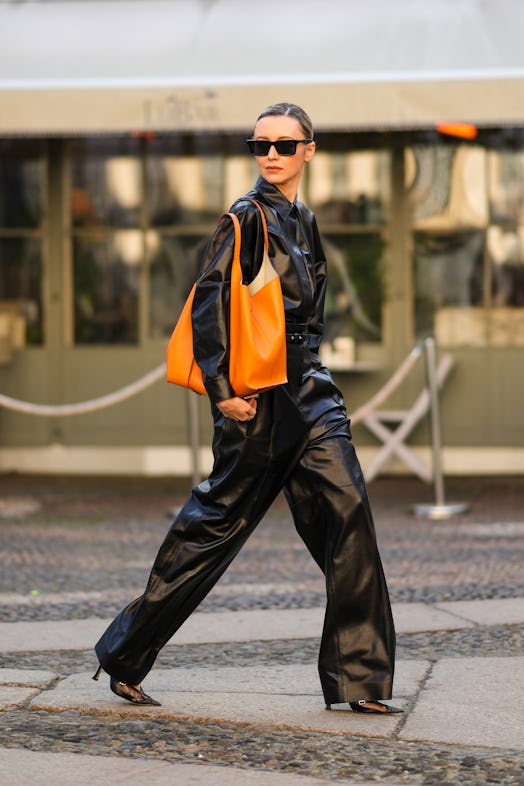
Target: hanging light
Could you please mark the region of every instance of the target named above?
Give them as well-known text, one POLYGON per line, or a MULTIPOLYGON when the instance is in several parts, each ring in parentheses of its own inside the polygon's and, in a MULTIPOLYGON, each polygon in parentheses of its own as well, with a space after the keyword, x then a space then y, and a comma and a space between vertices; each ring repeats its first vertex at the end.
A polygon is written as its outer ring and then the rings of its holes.
POLYGON ((476 138, 478 131, 477 127, 475 125, 464 123, 439 123, 435 126, 438 132, 446 135, 470 140, 476 138))

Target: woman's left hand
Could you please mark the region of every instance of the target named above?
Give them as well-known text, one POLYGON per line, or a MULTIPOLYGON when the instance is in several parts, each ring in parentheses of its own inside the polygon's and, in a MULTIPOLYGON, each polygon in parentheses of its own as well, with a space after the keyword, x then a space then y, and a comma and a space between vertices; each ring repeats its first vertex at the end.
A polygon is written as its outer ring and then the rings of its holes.
POLYGON ((224 416, 231 419, 239 421, 249 421, 253 419, 257 410, 257 401, 255 397, 247 400, 240 397, 233 397, 217 403, 217 406, 224 416))

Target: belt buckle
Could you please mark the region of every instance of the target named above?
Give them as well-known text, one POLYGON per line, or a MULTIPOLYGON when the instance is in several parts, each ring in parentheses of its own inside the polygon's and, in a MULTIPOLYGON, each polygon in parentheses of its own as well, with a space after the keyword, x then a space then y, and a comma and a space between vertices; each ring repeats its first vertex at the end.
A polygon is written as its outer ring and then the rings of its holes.
POLYGON ((291 343, 303 343, 305 338, 303 333, 293 332, 295 333, 290 334, 290 335, 289 339, 291 343))

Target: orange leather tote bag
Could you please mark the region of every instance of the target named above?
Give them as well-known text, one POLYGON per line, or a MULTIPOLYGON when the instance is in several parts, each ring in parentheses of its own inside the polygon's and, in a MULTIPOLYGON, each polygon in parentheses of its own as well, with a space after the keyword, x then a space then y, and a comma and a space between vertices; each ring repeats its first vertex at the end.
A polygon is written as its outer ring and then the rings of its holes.
MULTIPOLYGON (((264 236, 264 252, 262 264, 254 280, 248 285, 242 283, 242 273, 240 261, 241 235, 240 226, 237 216, 232 213, 224 214, 233 221, 235 237, 231 276, 229 346, 229 379, 237 396, 249 397, 287 382, 285 323, 283 300, 279 276, 269 260, 267 224, 261 207, 252 199, 261 213, 264 236)), ((200 369, 194 358, 191 313, 196 283, 189 295, 167 347, 167 380, 202 394, 206 393, 200 369)))

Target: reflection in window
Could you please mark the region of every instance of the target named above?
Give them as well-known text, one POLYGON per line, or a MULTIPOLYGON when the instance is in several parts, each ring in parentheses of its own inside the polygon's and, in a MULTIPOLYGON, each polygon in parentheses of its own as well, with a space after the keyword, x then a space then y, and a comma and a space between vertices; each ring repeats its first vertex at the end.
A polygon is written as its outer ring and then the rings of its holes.
MULTIPOLYGON (((74 336, 78 343, 133 342, 140 336, 161 340, 169 335, 197 272, 206 243, 220 215, 255 183, 259 168, 242 143, 219 135, 173 135, 139 139, 122 137, 71 141, 74 316, 74 336), (137 322, 138 268, 142 258, 147 264, 148 279, 141 296, 148 295, 147 322, 139 331, 137 322), (141 250, 131 260, 122 247, 121 237, 141 236, 141 250)), ((300 196, 316 210, 322 233, 331 240, 327 327, 328 336, 353 342, 380 342, 383 297, 383 240, 377 228, 387 223, 390 200, 390 155, 388 151, 321 152, 313 159, 300 196), (356 233, 351 226, 360 225, 356 233)))
POLYGON ((512 226, 490 226, 487 233, 487 244, 491 270, 492 307, 489 317, 489 328, 490 344, 498 346, 524 346, 524 226, 511 227, 512 226))
POLYGON ((259 176, 259 171, 255 159, 251 156, 243 155, 241 156, 231 156, 225 160, 224 171, 224 193, 222 210, 227 211, 236 200, 252 188, 259 176))
POLYGON ((499 346, 524 345, 524 154, 519 151, 486 151, 479 146, 457 145, 414 147, 407 156, 406 178, 410 191, 416 233, 414 247, 415 313, 417 336, 435 333, 436 341, 444 345, 499 346))
POLYGON ((148 213, 150 229, 147 233, 147 246, 149 281, 149 337, 160 339, 169 336, 198 272, 209 236, 219 218, 235 200, 252 187, 258 175, 257 163, 246 152, 242 155, 225 156, 220 150, 189 151, 180 141, 161 139, 153 140, 148 149, 147 164, 148 213), (187 233, 189 227, 195 227, 195 233, 187 233))
POLYGON ((355 359, 355 348, 358 343, 376 343, 382 340, 382 312, 385 296, 384 271, 384 241, 379 234, 364 234, 351 237, 327 234, 322 239, 328 262, 328 285, 325 307, 325 321, 323 345, 323 359, 333 368, 350 367, 355 359))
POLYGON ((204 134, 192 136, 182 135, 156 138, 148 141, 146 159, 147 185, 150 226, 156 227, 185 224, 212 224, 238 198, 252 187, 258 176, 258 168, 242 140, 204 134), (228 152, 232 143, 234 149, 228 152))
POLYGON ((482 345, 486 340, 486 323, 483 305, 484 257, 484 232, 461 233, 447 235, 416 233, 414 244, 415 320, 416 334, 418 338, 434 334, 438 343, 449 345, 463 344, 482 345))
POLYGON ((72 192, 71 199, 72 221, 75 227, 101 226, 128 227, 138 226, 143 195, 139 150, 137 140, 129 139, 97 140, 91 139, 75 142, 72 146, 72 192))
POLYGON ((12 346, 19 348, 26 344, 33 345, 43 343, 43 327, 41 293, 42 269, 42 243, 38 238, 0 238, 0 320, 2 324, 2 333, 9 332, 12 346))
POLYGON ((109 240, 101 240, 76 238, 74 242, 74 263, 73 267, 74 283, 74 332, 75 342, 80 344, 101 343, 136 343, 138 339, 138 272, 143 253, 141 232, 136 231, 116 232, 109 240))
POLYGON ((368 224, 381 225, 386 222, 389 204, 390 184, 389 154, 384 151, 363 151, 365 152, 335 153, 318 152, 309 164, 307 182, 307 201, 315 212, 319 222, 341 224, 368 224))
POLYGON ((333 369, 351 368, 358 356, 357 345, 381 343, 382 337, 382 313, 385 295, 384 278, 384 259, 385 243, 381 234, 371 229, 387 224, 390 202, 390 152, 381 150, 333 152, 318 151, 308 166, 304 187, 304 199, 315 211, 328 261, 328 287, 326 295, 324 337, 321 349, 323 361, 333 369), (360 225, 356 232, 353 227, 360 225))
POLYGON ((446 235, 417 234, 414 247, 415 303, 416 330, 419 337, 434 333, 438 344, 450 346, 484 346, 488 344, 498 346, 524 345, 524 233, 517 233, 492 225, 487 232, 461 233, 446 235))
POLYGON ((42 283, 44 273, 43 264, 43 243, 45 206, 44 199, 46 178, 45 145, 41 142, 21 140, 0 140, 0 345, 0 353, 6 361, 10 359, 13 349, 29 345, 43 344, 42 283))
POLYGON ((207 239, 197 236, 166 236, 150 231, 147 238, 149 265, 149 327, 150 337, 155 339, 168 337, 173 329, 188 294, 197 276, 207 239))
POLYGON ((492 261, 492 280, 493 306, 524 306, 524 226, 513 228, 505 226, 490 226, 487 235, 487 241, 489 254, 492 261))
POLYGON ((491 151, 489 155, 489 192, 490 220, 494 223, 511 223, 524 225, 524 153, 519 151, 491 151))
POLYGON ((148 177, 148 191, 150 222, 152 226, 160 226, 168 224, 192 224, 205 223, 218 217, 223 210, 223 158, 219 156, 186 156, 172 157, 149 156, 147 165, 148 177))
POLYGON ((5 142, 0 141, 0 227, 9 228, 36 228, 41 225, 43 218, 44 162, 42 154, 17 143, 5 142))
POLYGON ((416 146, 407 150, 406 159, 406 183, 409 193, 413 211, 415 229, 423 230, 452 230, 459 227, 478 227, 485 226, 487 218, 486 181, 486 152, 478 146, 440 145, 416 146))

